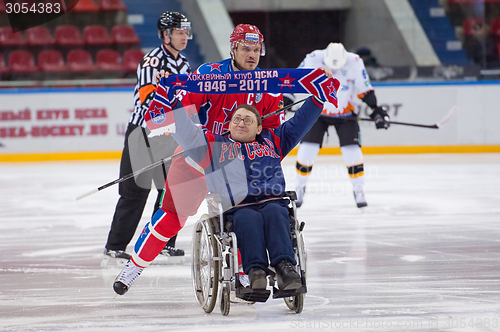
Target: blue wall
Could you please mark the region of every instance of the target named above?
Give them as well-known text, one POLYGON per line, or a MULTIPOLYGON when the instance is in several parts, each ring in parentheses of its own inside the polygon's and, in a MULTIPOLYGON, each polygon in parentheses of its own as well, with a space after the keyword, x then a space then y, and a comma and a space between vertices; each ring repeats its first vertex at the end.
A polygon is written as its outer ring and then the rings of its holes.
POLYGON ((455 50, 451 50, 447 49, 447 41, 458 41, 455 35, 455 28, 451 25, 449 16, 430 16, 430 9, 441 7, 438 0, 409 0, 409 2, 412 6, 430 42, 443 65, 459 65, 472 64, 471 60, 467 59, 466 53, 463 49, 455 50))

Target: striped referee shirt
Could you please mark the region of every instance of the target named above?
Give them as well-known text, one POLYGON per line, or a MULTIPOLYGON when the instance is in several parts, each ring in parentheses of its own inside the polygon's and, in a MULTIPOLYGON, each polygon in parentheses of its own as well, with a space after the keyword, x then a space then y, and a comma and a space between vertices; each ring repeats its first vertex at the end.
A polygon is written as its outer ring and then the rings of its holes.
POLYGON ((154 78, 157 72, 163 69, 172 74, 184 74, 191 73, 191 68, 185 56, 179 53, 177 59, 167 50, 163 44, 161 46, 154 49, 144 56, 137 68, 137 83, 134 92, 134 110, 129 121, 131 123, 139 126, 146 127, 144 116, 149 107, 150 104, 154 97, 156 91, 156 87, 154 83, 154 78))

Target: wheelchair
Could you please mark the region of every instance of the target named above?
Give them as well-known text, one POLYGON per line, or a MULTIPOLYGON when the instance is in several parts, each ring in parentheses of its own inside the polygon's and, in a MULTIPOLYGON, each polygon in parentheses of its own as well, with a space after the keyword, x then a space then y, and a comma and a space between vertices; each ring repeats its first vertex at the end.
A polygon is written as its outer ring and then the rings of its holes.
MULTIPOLYGON (((209 194, 205 198, 208 206, 208 214, 204 214, 195 224, 193 232, 191 269, 195 296, 198 303, 206 313, 211 313, 215 307, 218 297, 220 297, 220 307, 222 315, 226 316, 229 314, 231 302, 244 302, 248 303, 261 302, 266 302, 271 292, 270 290, 252 290, 249 286, 245 287, 240 281, 237 238, 233 230, 233 225, 225 220, 219 195, 209 194)), ((276 199, 290 199, 288 207, 291 231, 291 238, 297 264, 296 268, 302 279, 302 286, 295 290, 278 290, 275 269, 269 266, 270 275, 268 279, 273 292, 273 298, 283 298, 288 308, 296 313, 302 313, 305 294, 307 290, 306 283, 306 267, 307 253, 303 234, 304 222, 299 224, 296 217, 296 209, 295 205, 296 195, 295 191, 287 191, 283 198, 276 199)))

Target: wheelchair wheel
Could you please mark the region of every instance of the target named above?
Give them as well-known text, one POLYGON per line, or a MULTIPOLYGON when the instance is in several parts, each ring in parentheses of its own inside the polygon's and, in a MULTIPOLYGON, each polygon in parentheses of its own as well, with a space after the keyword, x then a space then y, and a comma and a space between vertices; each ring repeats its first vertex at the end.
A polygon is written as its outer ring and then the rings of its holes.
POLYGON ((230 308, 230 290, 227 286, 223 286, 221 294, 220 304, 221 312, 223 316, 227 316, 229 314, 230 308))
POLYGON ((191 267, 192 267, 193 285, 196 299, 206 313, 212 312, 216 303, 218 292, 219 275, 218 246, 215 236, 212 232, 212 223, 207 215, 203 215, 202 217, 195 225, 193 236, 192 248, 193 255, 191 267))
MULTIPOLYGON (((305 281, 306 278, 307 262, 307 253, 305 241, 302 231, 295 230, 296 237, 297 241, 297 245, 296 258, 299 263, 300 271, 298 271, 305 281)), ((294 311, 298 314, 302 312, 303 308, 305 293, 301 293, 293 296, 284 298, 285 303, 289 309, 294 311)), ((305 286, 305 284, 302 285, 305 286)))
POLYGON ((298 314, 302 312, 303 308, 304 298, 304 294, 297 294, 297 295, 290 297, 284 298, 285 303, 289 309, 294 311, 298 314))

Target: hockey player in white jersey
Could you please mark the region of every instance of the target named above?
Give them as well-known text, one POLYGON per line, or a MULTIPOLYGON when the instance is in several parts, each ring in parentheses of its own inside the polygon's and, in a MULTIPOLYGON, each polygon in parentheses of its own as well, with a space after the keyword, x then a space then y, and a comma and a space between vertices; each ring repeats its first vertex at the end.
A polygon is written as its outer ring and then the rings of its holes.
POLYGON ((298 151, 296 167, 297 173, 296 177, 297 207, 302 205, 307 182, 312 170, 315 159, 322 145, 324 135, 327 131, 329 126, 334 126, 339 137, 341 153, 346 164, 353 187, 354 197, 358 208, 367 206, 364 194, 364 178, 363 157, 360 146, 360 131, 357 118, 358 112, 355 101, 355 95, 369 106, 373 111, 370 116, 374 121, 377 129, 386 129, 390 126, 388 113, 381 107, 377 106, 377 101, 374 91, 362 60, 358 55, 346 51, 343 45, 339 43, 330 43, 326 49, 318 50, 308 54, 299 66, 301 68, 312 68, 325 67, 331 70, 334 77, 340 81, 341 87, 338 92, 338 109, 331 103, 326 102, 320 118, 304 137, 298 151))

